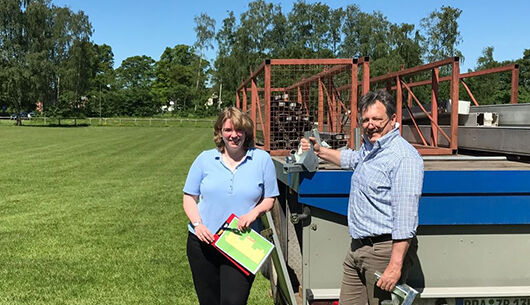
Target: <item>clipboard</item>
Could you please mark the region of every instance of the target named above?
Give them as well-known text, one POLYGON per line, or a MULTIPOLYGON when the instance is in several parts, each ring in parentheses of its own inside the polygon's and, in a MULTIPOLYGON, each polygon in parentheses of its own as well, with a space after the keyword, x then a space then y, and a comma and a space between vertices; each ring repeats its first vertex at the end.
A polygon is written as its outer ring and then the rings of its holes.
POLYGON ((232 213, 214 236, 214 241, 212 245, 240 269, 247 277, 251 273, 255 275, 274 249, 274 245, 268 240, 252 229, 242 232, 237 229, 238 217, 232 213))

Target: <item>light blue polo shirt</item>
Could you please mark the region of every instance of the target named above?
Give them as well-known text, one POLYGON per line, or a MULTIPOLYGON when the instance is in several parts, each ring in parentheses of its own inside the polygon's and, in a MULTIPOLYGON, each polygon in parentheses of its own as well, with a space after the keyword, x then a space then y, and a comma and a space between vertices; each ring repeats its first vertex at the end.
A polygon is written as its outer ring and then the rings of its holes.
MULTIPOLYGON (((271 157, 267 152, 254 148, 248 149, 243 161, 239 164, 233 172, 224 164, 219 149, 214 149, 204 151, 196 158, 190 169, 183 189, 184 193, 199 196, 198 208, 202 222, 214 234, 232 213, 239 217, 251 211, 262 198, 279 196, 275 170, 271 157)), ((189 225, 189 231, 194 233, 193 228, 189 225)), ((256 229, 256 221, 251 227, 256 229)))

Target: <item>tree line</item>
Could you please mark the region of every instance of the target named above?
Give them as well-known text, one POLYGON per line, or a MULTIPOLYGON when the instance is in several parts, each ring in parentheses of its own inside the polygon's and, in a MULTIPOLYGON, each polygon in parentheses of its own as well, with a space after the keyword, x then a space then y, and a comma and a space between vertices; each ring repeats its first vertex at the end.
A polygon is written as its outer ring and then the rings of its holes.
MULTIPOLYGON (((249 77, 249 70, 255 69, 265 58, 350 58, 370 56, 370 75, 374 76, 447 58, 457 56, 464 62, 465 57, 457 47, 464 41, 457 22, 463 10, 449 6, 442 6, 421 19, 418 25, 406 23, 393 23, 380 12, 366 13, 354 4, 334 9, 321 2, 309 3, 302 1, 295 2, 291 10, 285 15, 281 5, 269 3, 263 0, 257 0, 249 3, 248 9, 237 18, 233 12, 228 12, 228 16, 223 19, 214 37, 219 48, 212 74, 216 86, 222 84, 224 89, 232 94, 244 78, 249 77)), ((468 79, 467 83, 480 104, 509 103, 510 97, 511 73, 501 73, 468 79)), ((524 51, 521 58, 514 61, 506 61, 498 62, 493 59, 493 46, 486 46, 474 69, 460 73, 512 64, 519 64, 520 68, 519 96, 521 101, 530 101, 530 84, 527 80, 530 76, 530 49, 524 51)), ((418 87, 412 90, 425 101, 430 100, 430 88, 418 87)), ((448 99, 448 83, 441 83, 440 90, 445 92, 448 99)), ((461 98, 471 100, 465 89, 461 88, 461 98)), ((441 69, 441 75, 449 73, 449 69, 441 69)))
MULTIPOLYGON (((459 56, 464 59, 457 46, 463 41, 457 23, 462 10, 445 5, 424 17, 419 25, 391 22, 380 12, 365 13, 356 4, 334 9, 320 2, 310 3, 298 0, 286 14, 280 5, 258 0, 250 2, 247 10, 237 16, 230 10, 216 31, 216 21, 204 13, 195 17, 196 42, 192 46, 181 44, 166 48, 158 61, 144 55, 133 56, 126 59, 115 70, 112 47, 106 44, 99 45, 90 41, 93 29, 88 16, 81 11, 75 12, 68 8, 55 6, 48 0, 0 0, 0 112, 7 113, 35 110, 37 100, 42 103, 44 114, 51 117, 116 116, 152 116, 168 110, 181 115, 200 116, 216 113, 215 99, 233 104, 235 90, 244 78, 266 58, 346 58, 370 56, 371 75, 379 75, 405 67, 410 67, 452 56, 459 56), (211 63, 205 59, 205 52, 215 46, 218 51, 211 63)), ((468 83, 481 103, 509 102, 509 91, 503 90, 510 85, 509 75, 500 74, 469 80, 468 83)), ((520 64, 520 100, 527 100, 530 96, 530 84, 526 81, 530 65, 530 50, 526 50, 521 58, 514 62, 520 64)), ((486 47, 475 68, 480 69, 504 65, 512 62, 496 62, 493 58, 493 47, 486 47)))
POLYGON ((161 112, 162 106, 166 105, 169 110, 190 110, 197 115, 207 114, 208 110, 203 106, 209 92, 206 87, 209 70, 209 63, 199 56, 191 46, 181 45, 166 48, 158 61, 144 55, 134 56, 125 59, 118 68, 114 69, 114 57, 111 46, 105 44, 99 45, 90 41, 93 29, 88 16, 81 11, 75 12, 68 8, 55 6, 48 0, 0 0, 0 112, 4 114, 35 111, 37 102, 42 103, 44 115, 52 117, 117 116, 151 116, 161 112))

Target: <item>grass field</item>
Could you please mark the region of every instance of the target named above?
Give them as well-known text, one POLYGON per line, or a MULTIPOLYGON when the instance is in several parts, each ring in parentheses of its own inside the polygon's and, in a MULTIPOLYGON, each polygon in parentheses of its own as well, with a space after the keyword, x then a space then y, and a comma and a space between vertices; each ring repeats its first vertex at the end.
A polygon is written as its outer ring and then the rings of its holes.
MULTIPOLYGON (((87 127, 75 128, 19 127, 2 125, 0 129, 1 148, 0 155, 0 304, 197 304, 185 251, 185 244, 187 219, 182 209, 182 187, 190 164, 200 151, 213 146, 210 128, 162 127, 87 127)), ((268 281, 260 275, 254 284, 249 304, 273 304, 269 295, 268 281)))

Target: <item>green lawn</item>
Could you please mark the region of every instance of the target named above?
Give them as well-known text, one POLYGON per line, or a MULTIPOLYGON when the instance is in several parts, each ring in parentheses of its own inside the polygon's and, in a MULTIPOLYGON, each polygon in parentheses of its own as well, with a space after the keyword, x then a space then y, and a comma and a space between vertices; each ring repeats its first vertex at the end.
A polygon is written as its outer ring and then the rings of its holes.
MULTIPOLYGON (((182 187, 190 164, 201 150, 213 147, 211 128, 161 127, 83 127, 79 128, 19 127, 2 125, 0 129, 0 304, 197 304, 185 251, 186 227, 187 219, 182 209, 182 187)), ((260 275, 254 285, 249 304, 273 304, 269 294, 268 281, 260 275)))

